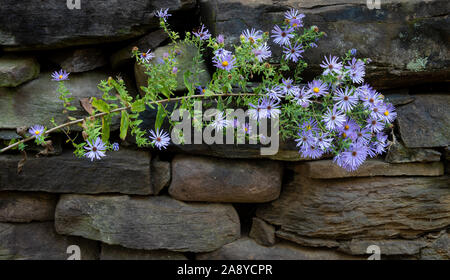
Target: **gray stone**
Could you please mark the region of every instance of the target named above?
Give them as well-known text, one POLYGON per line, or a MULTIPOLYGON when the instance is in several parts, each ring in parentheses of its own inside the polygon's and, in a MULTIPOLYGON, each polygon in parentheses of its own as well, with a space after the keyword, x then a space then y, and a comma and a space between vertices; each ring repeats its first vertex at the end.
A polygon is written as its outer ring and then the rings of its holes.
POLYGON ((172 251, 206 252, 215 250, 226 244, 235 240, 240 237, 240 227, 239 218, 235 210, 231 205, 211 204, 187 204, 165 196, 143 197, 134 197, 114 195, 109 196, 63 195, 57 205, 55 219, 56 231, 62 234, 81 236, 113 245, 119 245, 133 249, 157 250, 164 249, 172 251))
POLYGON ((173 252, 162 250, 157 250, 151 251, 131 249, 115 245, 109 245, 102 243, 101 248, 100 260, 188 260, 183 254, 177 252, 173 252))
POLYGON ((153 192, 153 194, 158 195, 164 188, 168 187, 171 179, 171 163, 166 161, 161 161, 158 156, 157 158, 152 158, 151 165, 151 171, 152 175, 151 177, 153 192))
POLYGON ((395 90, 391 90, 393 91, 383 91, 383 95, 386 97, 386 101, 390 103, 395 106, 405 105, 410 103, 414 101, 415 100, 414 96, 409 94, 408 90, 405 90, 398 92, 395 90))
POLYGON ((258 218, 254 217, 252 221, 251 232, 250 230, 249 237, 250 237, 254 239, 258 244, 265 246, 270 246, 274 245, 276 241, 275 238, 275 227, 258 218))
POLYGON ((421 259, 426 260, 450 260, 450 234, 445 232, 443 234, 431 243, 429 247, 422 249, 421 254, 421 259))
POLYGON ((221 159, 202 157, 193 157, 181 155, 177 155, 172 162, 172 180, 169 190, 170 195, 178 200, 191 201, 230 202, 250 203, 267 202, 278 198, 281 189, 282 177, 282 167, 280 163, 268 161, 252 161, 221 159))
POLYGON ((148 34, 147 34, 138 40, 119 50, 112 54, 110 58, 110 62, 113 69, 116 69, 130 63, 134 60, 132 57, 132 50, 135 46, 141 51, 148 51, 149 49, 153 51, 157 47, 167 39, 168 39, 167 33, 163 30, 157 30, 148 34))
POLYGON ((0 87, 15 87, 20 85, 26 82, 36 78, 39 74, 40 70, 40 66, 38 62, 33 58, 27 57, 20 57, 8 55, 0 57, 0 87))
MULTIPOLYGON (((13 129, 23 126, 30 126, 36 124, 40 124, 49 127, 53 127, 50 121, 53 116, 56 123, 64 123, 67 119, 67 114, 63 114, 63 102, 58 99, 58 84, 52 81, 50 72, 40 73, 39 78, 14 89, 0 88, 0 111, 3 115, 0 119, 0 128, 7 129, 13 129)), ((101 98, 102 93, 97 87, 101 80, 105 80, 109 77, 106 73, 94 71, 80 74, 71 74, 69 78, 70 80, 65 83, 74 98, 72 105, 76 106, 79 110, 70 113, 71 116, 79 118, 88 114, 81 108, 78 100, 82 98, 93 97, 101 98)), ((77 130, 77 125, 72 128, 77 130)))
POLYGON ((43 221, 49 221, 54 219, 54 213, 58 196, 52 194, 38 193, 3 192, 0 192, 0 222, 20 222, 43 221))
POLYGON ((18 224, 0 223, 0 260, 66 260, 74 254, 66 252, 69 246, 74 245, 79 246, 81 260, 93 260, 98 259, 99 254, 99 250, 97 242, 77 237, 72 237, 59 235, 55 232, 53 222, 44 222, 40 223, 18 224))
POLYGON ((381 256, 402 255, 415 255, 420 253, 421 249, 427 246, 427 242, 423 239, 415 240, 404 240, 400 239, 382 240, 356 240, 354 239, 348 242, 344 242, 339 249, 341 251, 353 255, 367 255, 367 248, 372 245, 376 245, 380 248, 381 256))
POLYGON ((285 185, 279 199, 273 202, 259 207, 256 212, 257 216, 272 224, 281 226, 280 230, 293 234, 306 237, 336 240, 355 239, 382 239, 403 238, 407 239, 416 238, 424 233, 447 227, 450 223, 450 180, 448 176, 436 177, 387 177, 357 178, 334 180, 319 180, 309 179, 295 172, 292 181, 285 185))
MULTIPOLYGON (((450 51, 447 43, 448 39, 445 34, 449 32, 448 17, 445 11, 449 11, 449 4, 448 0, 418 1, 389 0, 381 1, 381 9, 369 9, 365 1, 355 0, 307 0, 303 1, 291 0, 282 1, 262 0, 255 1, 241 0, 201 0, 202 18, 214 35, 223 34, 230 44, 238 42, 240 33, 247 28, 256 28, 265 31, 272 31, 274 24, 281 24, 284 18, 283 13, 291 8, 298 9, 306 15, 305 22, 306 28, 316 24, 321 31, 326 32, 327 36, 318 41, 318 48, 305 51, 304 57, 308 58, 308 63, 314 73, 320 72, 319 65, 325 54, 343 55, 350 49, 354 48, 358 50, 358 57, 368 57, 373 60, 366 72, 368 81, 377 88, 385 87, 392 88, 436 81, 448 81, 450 51)), ((276 61, 280 55, 282 49, 269 40, 276 61)))
POLYGON ((119 193, 143 195, 152 194, 150 175, 150 156, 148 152, 142 151, 136 151, 121 149, 120 151, 108 153, 106 157, 99 161, 92 162, 86 158, 76 158, 74 154, 70 152, 65 152, 60 156, 36 158, 29 156, 21 173, 17 175, 17 165, 22 156, 16 155, 1 155, 0 158, 0 191, 7 190, 30 191, 39 191, 59 193, 87 193, 91 194, 100 193, 119 193))
MULTIPOLYGON (((192 46, 181 46, 176 49, 181 52, 176 58, 178 71, 177 76, 177 86, 176 91, 183 91, 187 89, 184 83, 184 73, 189 70, 192 74, 195 70, 194 68, 193 59, 197 52, 196 48, 192 46)), ((135 74, 137 86, 141 94, 141 95, 145 95, 144 91, 142 91, 141 86, 147 86, 147 76, 144 72, 144 67, 136 62, 135 67, 135 74)), ((210 77, 206 63, 202 62, 199 66, 199 70, 202 71, 199 75, 197 82, 202 85, 208 84, 211 78, 210 77)), ((168 45, 157 48, 154 52, 155 56, 152 60, 154 63, 158 63, 158 59, 162 59, 164 53, 169 53, 172 47, 173 46, 168 45)))
POLYGON ((312 247, 319 247, 334 248, 339 247, 340 243, 335 240, 330 239, 312 238, 302 236, 282 230, 278 230, 275 235, 280 238, 294 242, 303 246, 312 247))
POLYGON ((330 250, 305 248, 289 243, 279 243, 271 247, 267 247, 257 244, 254 240, 247 238, 243 238, 231 243, 230 243, 215 251, 210 253, 206 253, 197 255, 197 260, 346 260, 359 259, 356 257, 347 255, 330 250))
POLYGON ((335 164, 332 160, 321 160, 319 161, 313 161, 296 164, 291 164, 290 168, 306 177, 317 179, 330 179, 356 177, 390 176, 388 177, 397 176, 440 176, 444 174, 444 167, 442 162, 420 163, 391 164, 380 160, 368 160, 357 170, 353 172, 349 172, 335 164))
POLYGON ((61 66, 61 68, 68 72, 75 73, 80 72, 84 72, 92 70, 104 66, 108 63, 105 55, 105 51, 101 49, 97 48, 83 48, 79 49, 73 49, 69 51, 64 51, 56 53, 51 59, 55 62, 61 66))
POLYGON ((407 148, 402 144, 398 142, 398 141, 390 146, 386 155, 385 161, 391 163, 399 163, 422 162, 435 162, 440 161, 441 153, 437 151, 432 149, 412 148, 407 148))
POLYGON ((159 19, 154 16, 153 12, 161 8, 169 8, 172 14, 177 11, 193 8, 197 2, 193 0, 166 0, 162 1, 146 0, 117 1, 113 3, 100 0, 81 1, 81 9, 69 9, 65 1, 53 0, 43 1, 25 0, 20 2, 9 0, 3 0, 0 12, 0 46, 7 50, 47 49, 61 47, 102 43, 124 40, 141 36, 149 31, 159 27, 159 19))
POLYGON ((415 102, 397 108, 399 129, 402 139, 406 147, 411 148, 445 147, 450 145, 450 113, 448 109, 450 106, 450 95, 446 94, 422 94, 418 95, 415 95, 415 102))

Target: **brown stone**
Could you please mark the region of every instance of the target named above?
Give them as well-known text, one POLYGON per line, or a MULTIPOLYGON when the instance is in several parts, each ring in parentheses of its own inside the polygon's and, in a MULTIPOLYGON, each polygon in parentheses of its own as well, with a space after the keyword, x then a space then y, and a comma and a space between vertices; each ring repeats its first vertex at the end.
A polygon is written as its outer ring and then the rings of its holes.
POLYGON ((399 163, 420 162, 435 162, 440 161, 441 153, 437 151, 432 149, 414 148, 407 148, 402 144, 397 141, 397 142, 390 146, 388 151, 386 155, 385 161, 391 163, 399 163))
POLYGON ((281 187, 282 173, 282 166, 279 162, 275 162, 260 160, 256 161, 236 160, 223 159, 177 155, 172 162, 172 182, 169 188, 170 195, 179 200, 188 201, 233 202, 249 203, 266 202, 276 199, 279 195, 281 187))
POLYGON ((161 161, 157 156, 156 158, 152 158, 151 165, 151 171, 152 175, 151 177, 153 192, 154 195, 158 195, 161 191, 169 185, 171 178, 171 163, 166 161, 161 161))
POLYGON ((9 192, 0 192, 0 222, 18 222, 45 221, 49 221, 54 219, 54 215, 57 199, 57 195, 42 193, 31 193, 9 192))
POLYGON ((131 249, 115 245, 110 245, 102 243, 101 248, 100 260, 188 260, 183 254, 177 252, 173 252, 164 250, 156 250, 152 251, 131 249))
POLYGON ((205 204, 195 203, 189 204, 172 199, 166 196, 132 197, 124 195, 97 196, 87 195, 62 195, 57 205, 55 217, 55 226, 58 233, 70 235, 81 236, 89 239, 98 240, 111 245, 119 245, 132 249, 159 250, 163 249, 173 251, 188 252, 206 252, 215 250, 226 244, 235 240, 240 237, 240 225, 239 218, 233 206, 220 204, 205 204))
POLYGON ((427 242, 423 239, 413 240, 396 239, 384 240, 356 240, 354 239, 350 241, 342 243, 339 251, 353 255, 367 255, 367 248, 372 245, 377 245, 380 249, 381 256, 385 255, 389 256, 394 255, 415 255, 420 253, 421 249, 427 246, 427 242))
POLYGON ((254 217, 252 223, 251 230, 249 234, 249 237, 253 238, 258 244, 265 246, 270 246, 274 245, 276 241, 275 238, 275 227, 258 218, 254 217))
POLYGON ((321 160, 319 161, 313 161, 297 164, 292 164, 291 168, 303 176, 316 179, 330 179, 354 177, 390 176, 388 177, 397 176, 440 176, 444 174, 444 168, 442 162, 422 163, 415 163, 393 164, 388 163, 381 160, 368 160, 357 170, 353 172, 349 172, 335 164, 332 160, 321 160))
POLYGON ((303 246, 312 247, 323 247, 332 248, 339 247, 340 243, 334 240, 330 239, 311 238, 303 236, 301 236, 283 230, 279 230, 276 232, 276 236, 280 238, 294 242, 303 246))
POLYGON ((392 177, 354 178, 334 180, 325 180, 309 179, 299 174, 294 174, 293 180, 285 186, 279 199, 269 204, 260 206, 255 215, 272 224, 281 226, 281 230, 297 235, 312 238, 316 238, 336 240, 355 239, 369 239, 416 238, 424 233, 447 227, 450 223, 450 180, 448 176, 434 177, 410 177, 406 178, 392 177))

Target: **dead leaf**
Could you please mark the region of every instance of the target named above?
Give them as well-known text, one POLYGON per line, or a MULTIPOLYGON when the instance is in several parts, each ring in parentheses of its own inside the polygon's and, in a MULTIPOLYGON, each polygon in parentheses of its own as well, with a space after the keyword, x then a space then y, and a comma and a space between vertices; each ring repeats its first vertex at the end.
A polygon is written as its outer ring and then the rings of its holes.
POLYGON ((26 138, 26 133, 28 129, 26 126, 24 126, 16 128, 16 133, 20 136, 24 138, 26 138))
POLYGON ((89 115, 93 115, 94 111, 93 106, 92 106, 90 98, 83 98, 79 100, 81 105, 89 115))
POLYGON ((24 166, 26 161, 27 161, 27 155, 26 151, 22 150, 24 151, 21 151, 22 157, 23 158, 19 161, 17 169, 17 174, 20 174, 22 172, 23 166, 24 166))
POLYGON ((36 153, 36 157, 44 156, 48 156, 50 154, 54 151, 54 148, 52 144, 53 144, 51 140, 49 140, 42 144, 42 145, 44 148, 44 150, 40 151, 37 155, 36 153))

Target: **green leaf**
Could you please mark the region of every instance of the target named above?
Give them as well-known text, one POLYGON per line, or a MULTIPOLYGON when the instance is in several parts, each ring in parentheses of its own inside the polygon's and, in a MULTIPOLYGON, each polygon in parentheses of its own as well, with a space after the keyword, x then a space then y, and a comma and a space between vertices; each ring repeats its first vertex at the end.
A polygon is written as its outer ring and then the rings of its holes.
POLYGON ((184 79, 184 83, 189 92, 189 95, 192 95, 193 94, 192 85, 189 81, 189 79, 192 73, 188 70, 184 73, 183 77, 184 79))
POLYGON ((96 99, 94 96, 92 103, 92 107, 93 106, 99 111, 105 113, 109 113, 110 109, 109 104, 104 101, 100 99, 96 99))
POLYGON ((123 141, 126 138, 129 125, 129 117, 127 112, 126 111, 122 111, 121 116, 120 133, 120 137, 123 141))
POLYGON ((158 110, 155 123, 155 129, 160 129, 164 120, 164 119, 166 115, 165 109, 162 104, 158 104, 158 110))
POLYGON ((110 123, 111 119, 110 116, 104 116, 100 119, 102 119, 102 140, 105 144, 106 143, 109 141, 110 133, 110 123))
POLYGON ((75 111, 78 109, 74 106, 67 106, 66 109, 70 111, 75 111))
POLYGON ((141 112, 145 111, 145 100, 143 99, 139 99, 132 103, 131 108, 132 111, 135 112, 141 112))

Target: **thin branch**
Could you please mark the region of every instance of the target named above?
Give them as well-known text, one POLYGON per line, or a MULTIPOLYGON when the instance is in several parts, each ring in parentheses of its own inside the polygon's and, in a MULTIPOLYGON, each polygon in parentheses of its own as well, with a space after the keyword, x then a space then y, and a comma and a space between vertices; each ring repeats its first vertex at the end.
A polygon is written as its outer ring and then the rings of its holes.
MULTIPOLYGON (((99 113, 95 115, 84 118, 71 121, 60 125, 45 131, 41 135, 46 135, 68 126, 74 125, 80 123, 82 123, 85 119, 90 118, 96 118, 104 116, 113 113, 122 111, 127 110, 131 108, 131 106, 127 106, 118 108, 106 113, 99 113)), ((227 96, 255 96, 258 94, 250 93, 235 94, 233 93, 228 93, 224 94, 202 95, 195 95, 179 97, 155 101, 148 103, 149 104, 155 104, 164 103, 172 101, 177 101, 185 99, 200 98, 220 97, 227 96)), ((0 150, 0 154, 6 151, 16 147, 23 143, 30 141, 36 138, 36 136, 31 136, 8 146, 0 150)))

